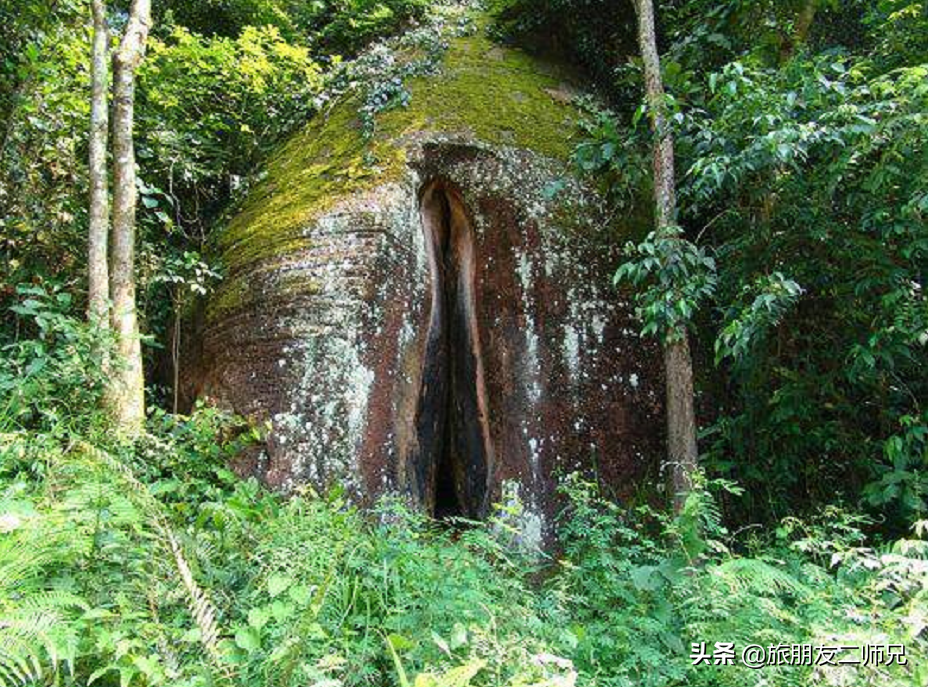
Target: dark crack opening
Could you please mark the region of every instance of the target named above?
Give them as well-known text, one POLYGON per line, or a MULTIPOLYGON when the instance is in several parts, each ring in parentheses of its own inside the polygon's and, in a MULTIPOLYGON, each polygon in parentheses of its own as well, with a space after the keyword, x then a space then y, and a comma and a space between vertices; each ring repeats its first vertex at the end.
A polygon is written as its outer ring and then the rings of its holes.
POLYGON ((486 405, 474 295, 474 242, 473 231, 459 192, 445 182, 433 182, 422 194, 422 215, 429 250, 432 303, 416 420, 419 454, 416 467, 421 500, 434 517, 441 519, 457 517, 480 518, 485 515, 491 450, 486 419, 486 405))

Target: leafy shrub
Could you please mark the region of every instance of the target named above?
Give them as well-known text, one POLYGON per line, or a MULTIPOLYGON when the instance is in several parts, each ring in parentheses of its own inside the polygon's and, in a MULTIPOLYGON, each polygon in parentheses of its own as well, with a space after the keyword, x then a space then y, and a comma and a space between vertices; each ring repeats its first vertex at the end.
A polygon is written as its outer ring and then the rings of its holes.
POLYGON ((250 27, 273 27, 292 43, 312 45, 317 53, 352 55, 375 39, 394 33, 404 25, 422 18, 432 2, 428 0, 314 0, 310 2, 299 0, 202 0, 193 4, 182 0, 164 0, 164 7, 175 22, 203 35, 235 38, 250 27))
MULTIPOLYGON (((782 267, 779 283, 792 285, 787 308, 777 307, 770 336, 762 336, 767 326, 755 330, 739 347, 745 352, 728 370, 735 385, 732 400, 740 410, 733 413, 713 454, 726 450, 751 492, 758 476, 770 485, 773 502, 796 505, 793 496, 806 483, 817 498, 814 483, 838 466, 849 496, 874 479, 890 453, 887 444, 902 417, 920 418, 916 398, 923 397, 924 333, 928 328, 928 307, 919 284, 926 248, 925 224, 921 217, 926 177, 923 115, 926 95, 923 66, 906 68, 884 75, 871 75, 866 64, 822 55, 777 72, 734 63, 710 80, 711 100, 686 118, 680 141, 689 161, 682 193, 691 217, 715 215, 710 235, 718 250, 721 351, 749 332, 742 325, 756 318, 756 304, 743 296, 755 284, 769 282, 771 269, 782 267)), ((907 491, 907 505, 897 510, 896 528, 903 528, 920 509, 907 491)), ((918 450, 903 462, 918 464, 918 450)))
POLYGON ((85 15, 77 0, 52 3, 14 1, 0 4, 0 25, 15 32, 21 19, 21 35, 12 37, 9 45, 1 39, 0 91, 5 88, 4 79, 9 74, 11 92, 0 94, 3 133, 0 139, 0 300, 14 298, 16 284, 40 278, 68 281, 74 278, 86 240, 86 181, 83 145, 87 138, 90 101, 86 94, 86 57, 89 53, 89 37, 83 26, 85 15))
POLYGON ((296 15, 295 21, 304 32, 317 36, 320 47, 339 54, 352 54, 376 38, 396 33, 401 27, 424 18, 429 8, 435 3, 429 0, 331 0, 327 2, 310 3, 308 7, 296 15))
MULTIPOLYGON (((923 434, 928 303, 924 290, 926 183, 926 64, 910 41, 928 29, 922 2, 819 2, 810 34, 801 43, 795 33, 798 12, 810 3, 700 2, 671 3, 664 14, 663 71, 678 163, 679 230, 665 242, 652 235, 633 247, 618 275, 622 281, 658 286, 637 293, 638 312, 648 333, 659 333, 678 322, 693 321, 696 361, 711 412, 703 446, 710 472, 743 483, 747 498, 727 501, 733 521, 770 520, 843 497, 867 502, 887 518, 890 533, 900 537, 925 511, 923 434), (655 270, 669 260, 674 270, 655 270)), ((645 155, 651 140, 644 124, 644 108, 625 86, 642 80, 632 63, 618 75, 619 114, 591 106, 586 139, 573 156, 580 169, 595 176, 617 207, 630 212, 647 189, 645 155)))
POLYGON ((144 175, 151 185, 143 189, 143 203, 162 227, 187 226, 193 217, 188 205, 206 204, 217 211, 237 188, 234 179, 248 176, 271 143, 310 115, 323 82, 322 69, 306 48, 286 42, 275 27, 246 27, 236 38, 203 37, 177 25, 165 39, 152 40, 149 55, 140 71, 140 133, 139 154, 144 175))
MULTIPOLYGON (((553 582, 558 598, 563 600, 554 619, 556 626, 567 629, 562 647, 569 647, 581 677, 601 685, 792 685, 818 685, 824 680, 839 680, 846 685, 915 685, 925 678, 925 668, 914 660, 924 649, 927 543, 922 540, 904 540, 877 550, 866 547, 860 528, 867 520, 833 507, 811 522, 787 519, 773 535, 738 541, 722 526, 715 498, 702 485, 692 492, 680 517, 671 520, 644 507, 628 512, 600 498, 594 486, 575 479, 566 484, 571 504, 561 528, 566 556, 562 572, 553 582), (763 646, 905 644, 910 661, 904 666, 837 667, 842 674, 818 666, 771 665, 755 670, 740 664, 738 657, 733 665, 694 665, 689 656, 692 645, 703 643, 711 650, 715 642, 733 642, 737 656, 750 643, 763 646), (882 593, 888 588, 905 590, 898 596, 882 593), (748 547, 748 555, 736 553, 735 546, 748 547)), ((708 484, 731 491, 729 483, 708 484)))
POLYGON ((228 678, 220 653, 220 618, 211 593, 197 580, 204 576, 197 561, 206 557, 209 537, 198 538, 194 533, 205 524, 212 537, 223 534, 206 496, 225 502, 224 513, 241 513, 258 498, 247 483, 231 486, 226 475, 215 475, 227 456, 214 431, 224 425, 214 412, 202 418, 171 422, 162 437, 150 436, 137 446, 121 445, 110 453, 63 429, 42 435, 24 431, 0 434, 0 572, 0 590, 5 601, 0 631, 0 684, 20 684, 42 675, 52 675, 63 684, 84 684, 117 676, 121 684, 199 684, 228 678), (129 465, 157 455, 165 465, 193 467, 213 478, 191 476, 183 507, 167 485, 163 470, 149 468, 150 484, 138 479, 129 465), (211 450, 201 452, 208 432, 211 450), (160 455, 149 449, 157 443, 160 455))
POLYGON ((9 308, 14 317, 11 335, 0 337, 0 432, 20 429, 46 430, 74 424, 85 426, 94 419, 93 413, 87 411, 99 406, 104 378, 98 362, 109 343, 101 334, 83 321, 83 314, 74 315, 71 295, 59 285, 21 285, 15 290, 19 301, 9 308))
MULTIPOLYGON (((691 643, 727 641, 737 645, 906 643, 911 662, 882 669, 880 685, 920 686, 925 670, 913 658, 925 650, 928 548, 921 539, 905 540, 877 549, 867 547, 860 518, 833 508, 814 521, 786 520, 776 532, 739 541, 722 526, 715 497, 699 486, 675 520, 642 506, 630 511, 603 499, 593 486, 573 477, 565 482, 568 507, 558 524, 563 548, 556 563, 512 549, 508 533, 492 522, 457 531, 441 527, 397 502, 385 502, 376 514, 363 514, 334 494, 324 499, 306 491, 284 502, 248 482, 234 482, 222 472, 227 450, 210 438, 228 433, 218 415, 207 411, 189 420, 156 417, 155 436, 109 454, 77 438, 39 442, 26 432, 0 435, 0 601, 1 679, 12 685, 39 674, 68 686, 88 683, 142 685, 266 684, 470 686, 667 685, 814 685, 826 678, 819 667, 693 666, 689 656, 691 643)), ((875 684, 873 667, 845 673, 843 685, 875 684)))
POLYGON ((274 675, 278 685, 330 680, 345 685, 381 684, 394 670, 385 641, 406 671, 448 670, 477 662, 486 667, 474 677, 474 684, 485 684, 486 675, 494 673, 499 684, 546 674, 543 666, 532 666, 532 657, 546 652, 526 579, 530 570, 514 565, 489 531, 479 528, 462 533, 460 539, 397 503, 386 503, 375 524, 365 524, 362 515, 339 500, 299 497, 291 500, 263 533, 255 555, 263 563, 246 597, 247 611, 236 632, 236 643, 249 660, 246 675, 274 675))

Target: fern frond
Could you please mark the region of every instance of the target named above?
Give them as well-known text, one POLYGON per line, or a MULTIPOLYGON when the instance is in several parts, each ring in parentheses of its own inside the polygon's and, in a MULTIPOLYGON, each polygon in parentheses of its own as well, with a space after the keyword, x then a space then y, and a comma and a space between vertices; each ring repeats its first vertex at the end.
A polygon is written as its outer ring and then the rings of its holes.
POLYGON ((163 512, 163 506, 150 492, 147 486, 137 478, 129 467, 106 452, 85 442, 80 442, 77 446, 80 452, 119 477, 128 490, 128 495, 134 498, 137 505, 145 515, 158 536, 158 541, 166 550, 172 560, 185 592, 185 601, 191 615, 200 632, 200 642, 214 666, 227 679, 229 674, 222 659, 219 647, 222 632, 218 622, 218 612, 207 591, 200 587, 193 574, 180 542, 163 512))
POLYGON ((0 687, 11 685, 24 685, 37 680, 44 674, 43 665, 47 663, 55 670, 61 661, 60 638, 55 636, 64 627, 63 616, 54 606, 57 602, 47 598, 50 608, 32 609, 3 607, 0 623, 0 687))
POLYGON ((33 646, 25 641, 8 638, 0 638, 0 687, 18 687, 37 680, 42 674, 41 664, 37 662, 33 646))
MULTIPOLYGON (((66 609, 88 610, 89 606, 82 598, 70 592, 62 590, 33 590, 19 601, 17 611, 27 614, 53 611, 55 612, 66 609)), ((10 616, 4 615, 4 621, 10 616)))
POLYGON ((48 589, 46 571, 60 557, 67 534, 59 529, 57 521, 37 517, 26 522, 0 541, 0 687, 24 685, 39 680, 48 668, 56 672, 63 655, 68 660, 73 652, 74 629, 69 621, 73 611, 87 608, 86 602, 69 591, 48 589))
POLYGON ((759 559, 751 558, 734 558, 711 568, 712 575, 715 580, 725 585, 733 592, 773 593, 788 592, 800 594, 808 592, 807 588, 795 577, 785 570, 759 559))
POLYGON ((11 594, 18 589, 29 586, 30 582, 41 575, 43 567, 54 559, 54 550, 45 543, 36 542, 38 546, 25 547, 19 538, 4 538, 0 543, 0 590, 6 594, 11 594))

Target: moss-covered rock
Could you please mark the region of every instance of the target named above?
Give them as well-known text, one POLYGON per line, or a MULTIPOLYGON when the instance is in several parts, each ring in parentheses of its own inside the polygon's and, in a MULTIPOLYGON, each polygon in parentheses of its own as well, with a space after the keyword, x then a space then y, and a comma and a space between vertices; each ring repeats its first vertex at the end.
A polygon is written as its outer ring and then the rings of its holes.
MULTIPOLYGON (((237 272, 252 263, 292 251, 311 241, 310 222, 346 196, 400 177, 406 161, 406 137, 427 132, 464 135, 475 142, 528 149, 545 156, 565 160, 570 154, 579 111, 570 103, 576 91, 572 77, 563 67, 543 62, 516 49, 500 46, 481 35, 454 38, 436 74, 414 78, 407 84, 411 94, 410 104, 378 115, 376 133, 370 139, 364 135, 358 115, 359 99, 349 96, 319 116, 289 140, 270 159, 264 177, 250 193, 245 204, 220 237, 221 258, 234 279, 237 272)), ((235 286, 214 307, 232 307, 235 303, 235 286)))
POLYGON ((337 483, 362 501, 396 491, 437 512, 440 461, 425 445, 440 445, 422 419, 458 414, 455 426, 468 426, 472 469, 457 462, 452 482, 469 515, 482 515, 489 504, 518 493, 526 509, 520 517, 526 530, 545 536, 555 505, 555 473, 595 467, 601 478, 624 492, 644 473, 661 442, 660 351, 639 341, 629 308, 610 287, 618 243, 603 234, 604 213, 596 193, 572 176, 568 162, 579 113, 572 103, 576 82, 562 70, 478 34, 452 39, 436 72, 408 80, 409 104, 377 115, 373 135, 367 136, 358 117, 364 94, 345 97, 283 145, 218 243, 229 277, 209 304, 192 394, 210 398, 271 425, 264 457, 252 469, 269 483, 287 489, 306 483, 322 488, 337 483), (445 384, 445 360, 459 360, 448 412, 433 408, 429 389, 445 384), (436 315, 447 299, 454 317, 436 315))

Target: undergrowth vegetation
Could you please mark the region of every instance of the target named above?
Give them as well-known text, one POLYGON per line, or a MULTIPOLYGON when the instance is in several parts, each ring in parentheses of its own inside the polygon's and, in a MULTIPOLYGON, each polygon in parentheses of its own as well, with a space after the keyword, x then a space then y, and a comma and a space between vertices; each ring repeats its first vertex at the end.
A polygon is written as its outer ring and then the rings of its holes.
POLYGON ((923 522, 906 539, 876 544, 865 541, 866 518, 833 506, 807 522, 788 518, 774 531, 729 532, 722 524, 716 496, 723 491, 735 499, 740 489, 728 482, 701 483, 693 492, 676 518, 643 505, 617 504, 604 497, 595 483, 573 474, 562 482, 566 505, 559 522, 560 550, 554 557, 520 544, 512 512, 500 508, 490 521, 451 529, 411 510, 400 500, 386 500, 372 514, 359 511, 337 493, 321 496, 305 490, 285 499, 231 473, 228 459, 256 438, 256 430, 204 407, 189 417, 154 412, 146 435, 131 444, 112 442, 102 419, 85 411, 98 385, 71 371, 84 369, 101 344, 83 324, 68 314, 66 299, 26 288, 18 312, 26 337, 4 345, 0 413, 0 684, 125 685, 323 685, 512 686, 631 685, 922 685, 928 674, 919 658, 927 651, 928 549, 923 522), (906 645, 907 664, 860 666, 794 666, 692 665, 692 644, 732 642, 738 651, 748 645, 906 645), (25 372, 24 385, 10 384, 10 374, 25 372))
MULTIPOLYGON (((928 138, 928 58, 923 37, 928 29, 928 3, 903 0, 819 2, 697 2, 668 2, 662 15, 662 61, 670 123, 675 143, 680 211, 674 233, 630 246, 616 279, 634 288, 643 332, 650 334, 686 324, 697 344, 698 385, 711 401, 703 413, 703 464, 711 476, 737 480, 746 490, 743 499, 724 499, 729 520, 775 522, 786 515, 807 511, 840 495, 852 502, 865 501, 886 531, 901 533, 926 514, 926 365, 928 361, 928 306, 924 286, 928 253, 928 138), (804 7, 809 26, 799 22, 804 7)), ((627 213, 650 183, 648 163, 651 135, 640 96, 641 66, 636 56, 612 64, 612 110, 593 103, 574 160, 627 213)), ((517 16, 536 15, 517 0, 495 2, 517 16)), ((550 0, 547 4, 590 9, 602 3, 589 0, 550 0)))

